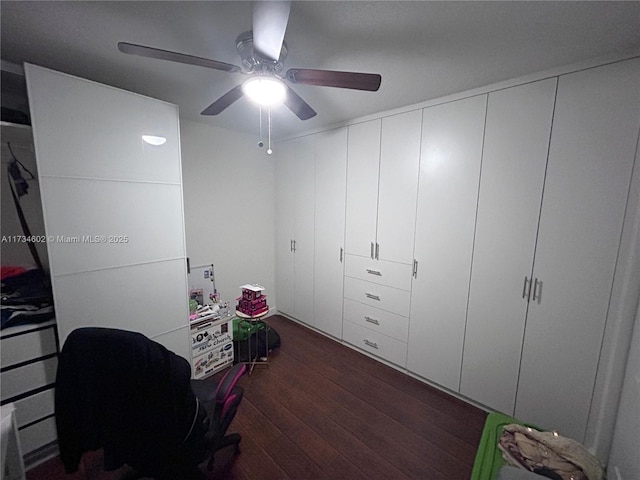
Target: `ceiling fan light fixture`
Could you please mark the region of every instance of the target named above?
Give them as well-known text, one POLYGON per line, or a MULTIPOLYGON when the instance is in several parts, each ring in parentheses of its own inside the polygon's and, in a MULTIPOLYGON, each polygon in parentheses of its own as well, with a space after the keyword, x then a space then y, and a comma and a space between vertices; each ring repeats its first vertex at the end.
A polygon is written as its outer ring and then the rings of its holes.
POLYGON ((255 76, 246 81, 242 86, 242 89, 245 95, 258 104, 264 106, 268 106, 280 103, 286 98, 286 87, 281 81, 276 78, 267 76, 255 76))

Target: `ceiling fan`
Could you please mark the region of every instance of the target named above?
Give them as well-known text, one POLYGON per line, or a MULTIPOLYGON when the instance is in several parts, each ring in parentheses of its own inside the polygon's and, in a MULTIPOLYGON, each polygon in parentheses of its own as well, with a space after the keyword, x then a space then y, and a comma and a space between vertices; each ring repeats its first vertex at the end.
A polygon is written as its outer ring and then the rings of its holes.
POLYGON ((288 51, 284 38, 290 11, 291 1, 254 1, 253 14, 253 30, 240 34, 236 40, 236 48, 241 59, 242 67, 219 61, 126 42, 118 42, 118 48, 123 53, 199 66, 227 72, 249 75, 251 78, 227 92, 201 112, 202 115, 218 115, 243 95, 252 96, 251 83, 278 89, 284 97, 282 101, 300 120, 306 120, 315 116, 317 112, 285 83, 333 87, 369 91, 377 91, 381 83, 381 75, 375 74, 314 69, 292 68, 282 73, 283 63, 288 51))

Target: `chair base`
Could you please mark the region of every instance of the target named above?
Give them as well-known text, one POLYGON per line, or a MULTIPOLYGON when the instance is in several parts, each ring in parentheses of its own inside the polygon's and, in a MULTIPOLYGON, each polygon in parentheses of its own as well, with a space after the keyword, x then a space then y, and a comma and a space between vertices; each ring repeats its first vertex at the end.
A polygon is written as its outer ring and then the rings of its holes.
POLYGON ((210 472, 213 468, 215 457, 215 453, 220 450, 229 446, 234 445, 234 455, 240 454, 240 447, 241 435, 237 433, 233 433, 223 437, 220 441, 215 443, 214 447, 207 465, 207 468, 210 472))

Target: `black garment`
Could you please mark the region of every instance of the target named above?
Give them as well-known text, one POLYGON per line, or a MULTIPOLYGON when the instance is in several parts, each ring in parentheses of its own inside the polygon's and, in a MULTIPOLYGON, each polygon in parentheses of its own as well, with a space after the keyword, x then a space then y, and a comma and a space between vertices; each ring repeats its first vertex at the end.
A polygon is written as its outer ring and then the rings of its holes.
POLYGON ((139 333, 103 328, 79 328, 69 335, 59 356, 55 394, 55 408, 60 457, 68 474, 77 471, 82 453, 91 450, 104 448, 104 470, 112 470, 127 464, 143 475, 158 478, 189 478, 176 473, 197 464, 200 453, 193 439, 203 439, 202 421, 194 421, 197 403, 190 387, 190 367, 187 361, 139 333), (188 442, 184 441, 191 430, 188 442))

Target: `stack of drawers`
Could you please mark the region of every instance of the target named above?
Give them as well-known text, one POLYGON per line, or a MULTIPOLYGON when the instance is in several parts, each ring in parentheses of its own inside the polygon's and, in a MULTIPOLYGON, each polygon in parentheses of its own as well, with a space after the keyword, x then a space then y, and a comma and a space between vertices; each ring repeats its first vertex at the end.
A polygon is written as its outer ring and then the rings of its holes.
POLYGON ((359 348, 388 361, 402 367, 406 367, 407 343, 410 308, 410 296, 412 273, 411 265, 389 262, 351 255, 345 255, 345 264, 343 340, 359 348))
POLYGON ((22 451, 26 458, 25 463, 29 466, 29 456, 36 451, 56 442, 57 438, 54 413, 54 386, 57 366, 58 344, 55 320, 40 324, 15 327, 3 329, 1 335, 1 405, 13 403, 16 409, 17 422, 22 451))

